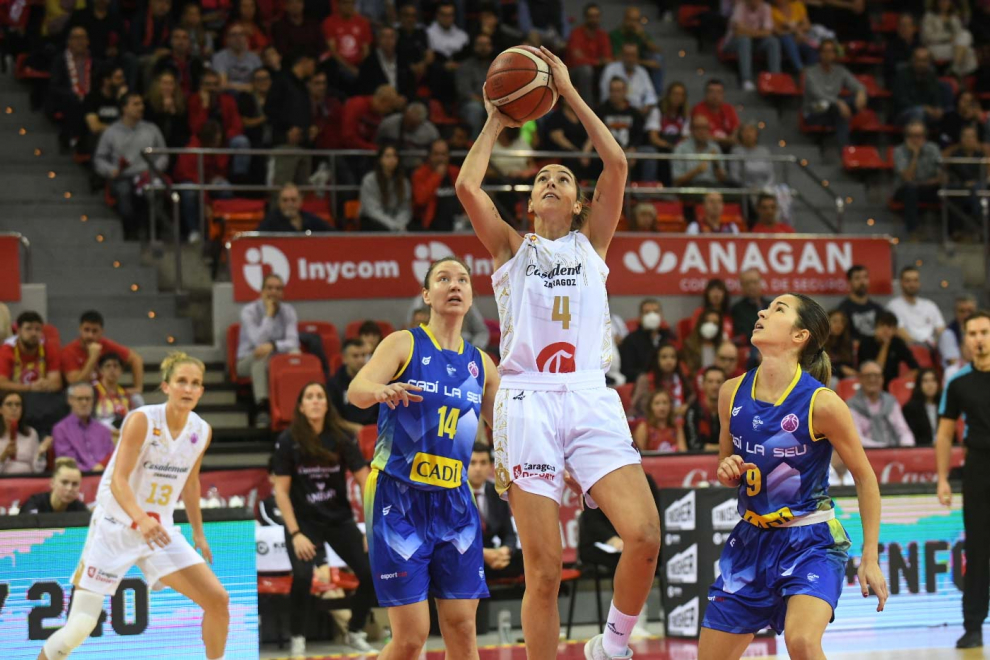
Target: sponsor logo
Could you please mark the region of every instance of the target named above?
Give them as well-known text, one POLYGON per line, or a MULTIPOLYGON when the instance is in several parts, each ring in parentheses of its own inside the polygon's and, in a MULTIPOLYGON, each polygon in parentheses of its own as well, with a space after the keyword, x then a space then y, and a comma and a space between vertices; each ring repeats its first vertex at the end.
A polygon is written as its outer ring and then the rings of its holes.
POLYGON ((431 363, 432 356, 427 356, 422 358, 422 365, 427 366, 431 363))
POLYGON ((673 270, 677 264, 677 256, 671 252, 663 253, 657 243, 653 241, 644 241, 637 252, 626 252, 623 257, 623 263, 629 271, 642 274, 650 272, 667 273, 673 270))
POLYGON ((664 514, 665 528, 669 531, 693 531, 696 527, 695 516, 696 518, 696 495, 693 490, 683 497, 675 501, 665 509, 664 514))
POLYGON ((781 420, 781 429, 790 433, 797 431, 799 424, 799 418, 794 414, 788 414, 781 420))
POLYGON ((92 566, 91 566, 87 568, 87 575, 91 578, 95 577, 96 572, 96 568, 92 566))
POLYGON ((669 598, 679 597, 683 595, 683 589, 678 586, 671 585, 667 587, 666 592, 669 598))
POLYGON ((191 436, 190 437, 190 443, 194 445, 197 444, 199 438, 197 433, 193 432, 191 436))
POLYGON ((614 634, 620 636, 625 636, 625 633, 622 633, 618 631, 616 626, 611 622, 606 623, 608 629, 614 634))
POLYGON ((469 362, 467 369, 469 373, 473 378, 477 378, 480 373, 478 365, 473 361, 469 362))
POLYGON ((430 242, 416 245, 413 250, 414 259, 412 263, 412 267, 414 275, 417 281, 422 282, 425 278, 431 264, 437 260, 454 254, 453 250, 443 243, 438 241, 428 241, 430 242))
POLYGON ((737 407, 733 407, 731 415, 734 417, 738 415, 742 408, 742 406, 735 406, 737 407))
POLYGON ((456 369, 457 368, 452 365, 446 365, 446 368, 448 375, 452 377, 456 375, 456 369))
POLYGON ((154 437, 160 437, 161 435, 161 429, 157 427, 155 427, 152 432, 154 437))
POLYGON ((463 467, 462 462, 456 459, 420 452, 414 456, 410 473, 410 480, 414 482, 437 486, 445 488, 455 488, 461 486, 463 467))
POLYGON ((168 478, 175 478, 180 475, 186 474, 190 470, 189 466, 172 465, 167 463, 155 463, 151 461, 146 461, 141 465, 146 470, 153 473, 157 476, 168 478))
POLYGON ((670 546, 670 545, 679 544, 681 541, 681 534, 675 534, 667 533, 664 537, 664 544, 670 546))
POLYGON ((758 415, 753 417, 752 422, 753 430, 756 431, 763 425, 763 421, 758 415))
POLYGON ((668 619, 668 633, 674 635, 679 635, 692 637, 697 636, 699 623, 699 600, 697 596, 686 603, 673 609, 670 613, 668 619))
POLYGON ((315 492, 307 494, 306 499, 311 503, 317 503, 331 501, 336 498, 336 489, 326 489, 324 484, 317 484, 318 490, 315 492))
POLYGON ((87 576, 92 580, 108 584, 114 584, 120 580, 120 576, 93 566, 87 566, 87 576))
POLYGON ((682 552, 676 554, 667 561, 666 567, 668 582, 675 584, 693 584, 697 583, 698 577, 698 544, 694 543, 682 552))
POLYGON ((542 464, 525 463, 513 466, 513 478, 518 479, 530 477, 534 477, 543 479, 547 481, 554 482, 556 475, 556 467, 550 464, 542 464))
POLYGON ((789 507, 784 507, 776 511, 765 514, 758 514, 748 509, 742 518, 757 527, 765 529, 782 526, 795 518, 789 507))
POLYGON ((387 516, 389 513, 392 507, 392 505, 388 505, 384 507, 383 506, 382 513, 383 516, 387 516))
POLYGON ((714 507, 711 512, 711 517, 713 530, 720 531, 731 531, 739 521, 739 516, 737 510, 737 498, 732 498, 714 507))
POLYGON ((379 576, 381 580, 387 580, 403 578, 407 577, 408 573, 405 571, 399 571, 401 572, 386 573, 379 576))
POLYGON ((479 567, 479 572, 478 570, 479 578, 484 579, 485 577, 484 567, 482 566, 483 567, 479 567))
POLYGON ((576 351, 575 345, 565 342, 557 342, 547 346, 541 350, 536 359, 537 367, 540 372, 547 373, 570 373, 576 371, 576 366, 574 358, 576 351))
POLYGON ((807 577, 808 581, 813 583, 818 580, 820 576, 818 574, 812 573, 808 573, 806 577, 807 577))
POLYGON ((512 397, 513 400, 521 401, 524 400, 526 392, 521 390, 518 394, 512 397))
POLYGON ((270 550, 268 544, 264 541, 258 541, 256 544, 256 553, 259 555, 267 555, 270 550))
POLYGON ((522 474, 522 466, 520 465, 515 465, 513 468, 513 478, 516 479, 520 478, 522 474))
POLYGON ((285 284, 289 283, 291 275, 289 261, 281 250, 271 245, 263 245, 259 247, 251 247, 245 253, 245 264, 243 268, 243 275, 247 284, 255 291, 261 292, 265 275, 265 267, 269 267, 269 272, 279 276, 285 284))

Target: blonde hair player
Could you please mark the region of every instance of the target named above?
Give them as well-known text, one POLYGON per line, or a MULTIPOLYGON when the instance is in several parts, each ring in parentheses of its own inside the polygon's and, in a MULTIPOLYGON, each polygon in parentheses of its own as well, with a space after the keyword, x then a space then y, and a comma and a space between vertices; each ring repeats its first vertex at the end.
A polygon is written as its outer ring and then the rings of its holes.
POLYGON ((496 270, 492 278, 501 324, 501 386, 495 401, 494 446, 497 491, 511 503, 525 559, 526 588, 522 606, 523 631, 529 660, 555 659, 559 633, 558 597, 562 549, 558 535, 545 532, 557 528, 566 468, 588 498, 589 506, 600 506, 625 544, 615 576, 614 595, 605 632, 586 643, 585 656, 594 660, 631 657, 628 640, 652 585, 660 542, 659 517, 617 393, 606 387, 604 375, 612 359, 612 330, 605 283, 609 272, 604 260, 621 213, 628 168, 623 150, 606 127, 576 91, 561 60, 544 48, 539 55, 549 66, 560 95, 580 119, 604 165, 588 210, 573 172, 563 165, 547 165, 537 173, 528 207, 535 215, 535 232, 521 236, 502 219, 481 185, 500 130, 519 125, 496 109, 484 94, 489 119, 465 160, 455 188, 480 240, 494 257, 496 270))
POLYGON ((167 403, 140 407, 129 414, 124 422, 120 440, 100 483, 87 539, 73 581, 75 587, 67 623, 47 640, 38 658, 42 660, 62 660, 87 639, 101 616, 105 596, 114 594, 127 571, 136 564, 154 590, 169 587, 191 599, 204 610, 202 626, 207 659, 223 660, 229 621, 228 594, 203 559, 212 563, 212 555, 204 534, 200 506, 200 465, 211 440, 211 427, 193 411, 202 396, 205 368, 201 361, 180 352, 173 352, 160 364, 167 403), (181 494, 193 533, 194 549, 173 523, 173 511, 181 494))

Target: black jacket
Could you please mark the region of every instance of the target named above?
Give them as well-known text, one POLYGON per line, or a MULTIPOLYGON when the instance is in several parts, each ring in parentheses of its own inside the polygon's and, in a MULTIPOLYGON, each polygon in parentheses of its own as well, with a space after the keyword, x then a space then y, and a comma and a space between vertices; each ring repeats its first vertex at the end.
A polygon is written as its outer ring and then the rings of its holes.
POLYGON ((650 360, 659 344, 669 342, 672 338, 672 334, 669 328, 661 327, 658 331, 657 339, 655 343, 650 332, 638 327, 624 339, 619 347, 622 373, 626 376, 627 382, 634 382, 639 375, 651 367, 650 360))
POLYGON ((306 82, 298 78, 293 72, 289 71, 284 75, 276 77, 266 101, 265 113, 273 127, 273 142, 277 145, 286 144, 286 134, 291 128, 297 127, 303 130, 304 140, 309 127, 313 124, 312 109, 312 104, 306 82))
POLYGON ((487 507, 487 515, 482 516, 483 548, 495 548, 493 540, 497 535, 500 541, 501 546, 509 547, 514 553, 517 549, 517 535, 513 527, 510 509, 508 503, 500 498, 493 483, 487 481, 484 488, 487 507))
MULTIPOLYGON (((273 207, 259 226, 256 231, 263 232, 294 233, 298 231, 285 216, 281 213, 277 207, 273 207)), ((314 214, 303 211, 299 211, 302 218, 302 232, 310 231, 314 233, 335 231, 335 228, 314 214)))
MULTIPOLYGON (((361 64, 359 71, 358 94, 365 95, 373 95, 379 86, 390 84, 380 63, 377 53, 377 49, 373 49, 361 64)), ((416 97, 416 82, 415 77, 410 68, 408 61, 397 57, 396 72, 397 92, 409 99, 416 97)))
POLYGON ((917 446, 932 446, 934 438, 933 431, 923 401, 911 399, 903 406, 902 411, 906 421, 914 436, 917 446))

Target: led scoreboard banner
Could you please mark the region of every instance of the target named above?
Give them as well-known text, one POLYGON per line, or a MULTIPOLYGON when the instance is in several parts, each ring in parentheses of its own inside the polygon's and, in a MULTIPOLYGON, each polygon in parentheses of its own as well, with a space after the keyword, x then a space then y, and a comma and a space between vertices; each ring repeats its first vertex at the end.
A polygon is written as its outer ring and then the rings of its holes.
MULTIPOLYGON (((0 646, 4 660, 34 660, 48 638, 65 623, 72 591, 71 582, 88 532, 89 514, 78 513, 0 517, 0 646)), ((72 659, 112 659, 159 658, 200 660, 205 657, 201 634, 202 609, 170 588, 154 592, 135 566, 126 575, 115 596, 104 600, 104 613, 90 637, 72 653, 72 659)), ((214 557, 211 568, 230 595, 230 630, 226 652, 228 660, 258 660, 259 652, 254 524, 251 512, 245 509, 204 509, 204 530, 214 557)), ((183 534, 191 541, 191 531, 182 510, 174 512, 183 534)))

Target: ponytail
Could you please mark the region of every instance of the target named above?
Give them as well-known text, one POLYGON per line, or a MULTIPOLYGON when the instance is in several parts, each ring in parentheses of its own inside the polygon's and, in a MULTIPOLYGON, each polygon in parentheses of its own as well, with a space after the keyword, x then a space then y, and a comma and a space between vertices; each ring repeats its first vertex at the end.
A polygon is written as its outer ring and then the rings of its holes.
POLYGON ((813 377, 827 387, 831 381, 832 369, 831 360, 826 350, 823 348, 815 352, 807 360, 802 359, 802 368, 813 377))
POLYGON ((805 295, 796 293, 789 293, 800 302, 797 310, 798 318, 795 327, 808 330, 811 335, 799 354, 798 361, 803 370, 827 387, 831 381, 832 370, 831 361, 826 350, 826 346, 830 333, 830 325, 828 315, 822 306, 815 300, 805 295))

